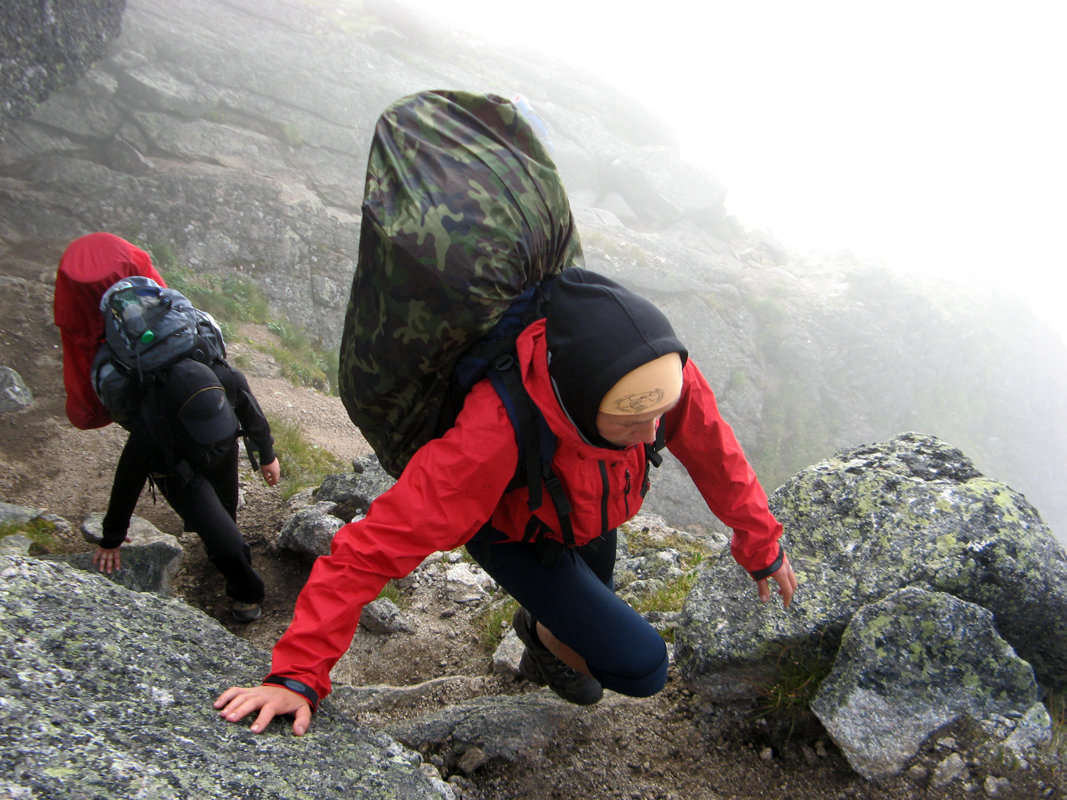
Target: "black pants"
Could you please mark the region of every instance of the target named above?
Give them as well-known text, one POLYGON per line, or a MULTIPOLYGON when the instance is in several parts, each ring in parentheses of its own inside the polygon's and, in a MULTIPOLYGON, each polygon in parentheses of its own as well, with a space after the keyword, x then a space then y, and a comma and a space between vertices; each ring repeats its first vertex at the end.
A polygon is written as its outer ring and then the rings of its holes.
POLYGON ((252 567, 250 550, 236 524, 238 493, 237 467, 238 451, 236 443, 231 451, 213 467, 197 475, 185 486, 173 475, 155 475, 155 480, 167 501, 182 518, 186 529, 197 533, 204 545, 208 558, 226 580, 226 594, 235 601, 261 603, 265 593, 263 580, 252 567))

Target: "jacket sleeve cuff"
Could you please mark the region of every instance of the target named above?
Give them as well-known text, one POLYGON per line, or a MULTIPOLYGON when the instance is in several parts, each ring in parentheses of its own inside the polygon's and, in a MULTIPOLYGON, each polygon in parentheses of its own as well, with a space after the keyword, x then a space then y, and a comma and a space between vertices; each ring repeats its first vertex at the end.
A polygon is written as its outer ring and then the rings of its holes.
POLYGON ((261 465, 272 463, 277 457, 272 445, 271 443, 264 446, 260 446, 259 451, 261 465))
POLYGON ((265 685, 273 685, 282 687, 301 696, 309 702, 312 712, 317 711, 319 700, 318 694, 307 685, 297 680, 278 675, 271 674, 261 682, 265 685))
POLYGON ((118 548, 127 539, 127 532, 123 531, 118 533, 103 532, 98 546, 104 549, 111 549, 118 548))
POLYGON ((785 555, 784 550, 779 543, 778 553, 775 559, 770 565, 760 570, 751 572, 751 576, 753 580, 761 580, 770 576, 781 568, 785 555))

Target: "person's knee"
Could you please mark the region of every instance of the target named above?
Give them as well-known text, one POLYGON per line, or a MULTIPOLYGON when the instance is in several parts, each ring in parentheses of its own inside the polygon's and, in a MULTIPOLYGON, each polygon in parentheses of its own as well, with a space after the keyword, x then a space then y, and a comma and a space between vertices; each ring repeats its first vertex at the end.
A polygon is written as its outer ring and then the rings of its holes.
POLYGON ((667 677, 669 658, 665 644, 657 634, 656 640, 642 648, 632 649, 627 664, 608 665, 601 669, 593 668, 593 672, 604 688, 633 697, 647 697, 656 694, 663 689, 667 677))
POLYGON ((228 564, 241 563, 248 560, 250 553, 249 548, 239 530, 234 526, 213 526, 206 535, 203 531, 198 531, 208 556, 213 563, 220 564, 228 564))

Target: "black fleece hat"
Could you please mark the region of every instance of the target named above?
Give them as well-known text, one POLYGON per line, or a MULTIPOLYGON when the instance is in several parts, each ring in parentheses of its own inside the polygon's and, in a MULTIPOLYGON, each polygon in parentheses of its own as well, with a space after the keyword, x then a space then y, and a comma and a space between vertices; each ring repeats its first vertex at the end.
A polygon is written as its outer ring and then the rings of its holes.
POLYGON ((175 414, 193 439, 200 444, 211 444, 234 436, 238 429, 236 415, 216 374, 209 366, 190 358, 184 358, 169 369, 167 378, 166 391, 168 410, 175 414))
POLYGON ((598 408, 605 394, 625 375, 640 366, 672 352, 681 355, 683 366, 687 358, 687 350, 677 337, 668 319, 653 303, 605 277, 580 268, 566 269, 553 283, 546 322, 546 335, 549 354, 549 371, 562 404, 585 438, 593 444, 603 447, 614 447, 599 436, 596 425, 598 408))

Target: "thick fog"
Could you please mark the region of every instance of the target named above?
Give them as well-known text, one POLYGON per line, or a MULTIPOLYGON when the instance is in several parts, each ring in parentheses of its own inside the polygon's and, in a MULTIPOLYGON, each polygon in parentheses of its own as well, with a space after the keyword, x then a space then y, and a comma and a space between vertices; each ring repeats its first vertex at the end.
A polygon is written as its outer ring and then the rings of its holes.
POLYGON ((1067 339, 1067 256, 1060 234, 1067 211, 1067 115, 1061 98, 1067 51, 1061 46, 1063 13, 1056 3, 977 4, 959 0, 870 4, 839 0, 688 3, 678 0, 649 4, 548 0, 532 6, 473 0, 440 4, 424 0, 405 0, 411 8, 499 44, 510 41, 529 53, 548 52, 604 78, 656 113, 675 131, 686 157, 706 167, 726 184, 728 210, 750 227, 767 227, 789 250, 834 253, 845 250, 898 271, 945 277, 1022 297, 1067 339))

